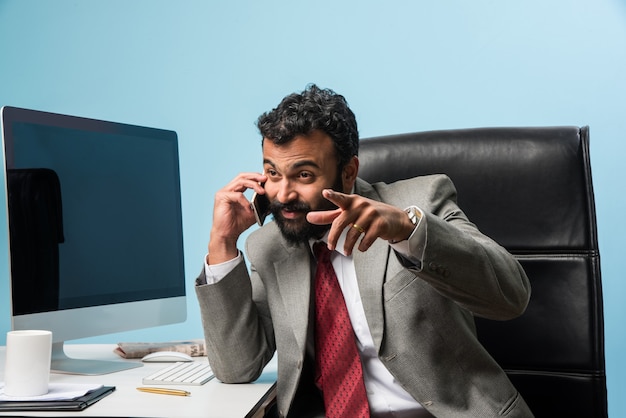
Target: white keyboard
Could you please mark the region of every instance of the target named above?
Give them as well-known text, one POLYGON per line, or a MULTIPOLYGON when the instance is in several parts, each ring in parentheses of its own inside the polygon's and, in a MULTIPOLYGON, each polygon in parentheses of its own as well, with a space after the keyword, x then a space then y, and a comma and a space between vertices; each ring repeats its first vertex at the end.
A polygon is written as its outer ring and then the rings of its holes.
POLYGON ((176 362, 148 376, 143 378, 143 384, 170 384, 193 385, 202 385, 214 377, 213 373, 208 362, 176 362))

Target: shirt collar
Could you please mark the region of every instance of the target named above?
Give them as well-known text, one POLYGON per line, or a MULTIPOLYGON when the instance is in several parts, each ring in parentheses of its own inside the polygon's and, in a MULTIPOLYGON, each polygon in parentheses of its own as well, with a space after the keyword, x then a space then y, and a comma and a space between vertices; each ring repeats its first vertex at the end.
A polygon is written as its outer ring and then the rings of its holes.
MULTIPOLYGON (((336 251, 346 257, 344 250, 344 244, 346 239, 347 233, 349 228, 345 228, 342 232, 337 241, 335 251, 336 251)), ((321 239, 309 239, 309 245, 313 251, 313 245, 317 242, 323 241, 321 242, 328 243, 328 233, 327 231, 321 239)))

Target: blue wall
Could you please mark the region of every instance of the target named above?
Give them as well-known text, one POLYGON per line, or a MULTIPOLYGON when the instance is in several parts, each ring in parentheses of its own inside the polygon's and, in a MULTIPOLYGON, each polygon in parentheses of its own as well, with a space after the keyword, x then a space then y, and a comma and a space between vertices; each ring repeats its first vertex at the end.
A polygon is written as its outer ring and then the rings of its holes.
MULTIPOLYGON (((626 416, 626 399, 620 393, 626 385, 626 337, 622 323, 626 315, 626 286, 622 272, 624 225, 620 217, 626 206, 622 171, 626 145, 623 137, 626 130, 626 3, 622 0, 427 1, 252 1, 68 1, 0 0, 0 104, 10 105, 171 129, 179 132, 190 317, 185 324, 123 334, 88 341, 158 341, 202 336, 192 283, 206 249, 210 226, 213 193, 241 170, 260 170, 260 141, 253 122, 260 113, 274 106, 285 94, 302 89, 310 81, 344 94, 357 115, 362 137, 424 130, 489 126, 590 125, 592 160, 603 270, 606 322, 606 349, 611 417, 626 416)), ((0 344, 9 326, 6 241, 0 240, 0 344)), ((6 237, 6 225, 1 222, 0 236, 6 237)))

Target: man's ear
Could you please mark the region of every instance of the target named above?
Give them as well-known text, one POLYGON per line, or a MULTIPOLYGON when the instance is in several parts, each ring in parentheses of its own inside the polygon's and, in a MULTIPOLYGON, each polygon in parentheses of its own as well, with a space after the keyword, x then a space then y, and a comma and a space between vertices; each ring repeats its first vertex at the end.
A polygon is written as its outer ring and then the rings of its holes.
POLYGON ((353 187, 357 177, 359 165, 359 161, 357 156, 353 156, 349 162, 345 165, 342 171, 342 181, 343 189, 345 193, 350 193, 353 187))

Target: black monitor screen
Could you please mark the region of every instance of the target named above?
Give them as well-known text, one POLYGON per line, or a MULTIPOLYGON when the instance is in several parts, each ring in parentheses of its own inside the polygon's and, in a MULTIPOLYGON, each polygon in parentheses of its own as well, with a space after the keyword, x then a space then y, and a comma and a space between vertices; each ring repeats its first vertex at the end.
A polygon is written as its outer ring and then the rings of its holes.
POLYGON ((78 118, 47 115, 55 123, 41 123, 28 117, 4 127, 6 155, 13 306, 13 314, 24 314, 184 295, 182 229, 177 139, 175 132, 78 118))

